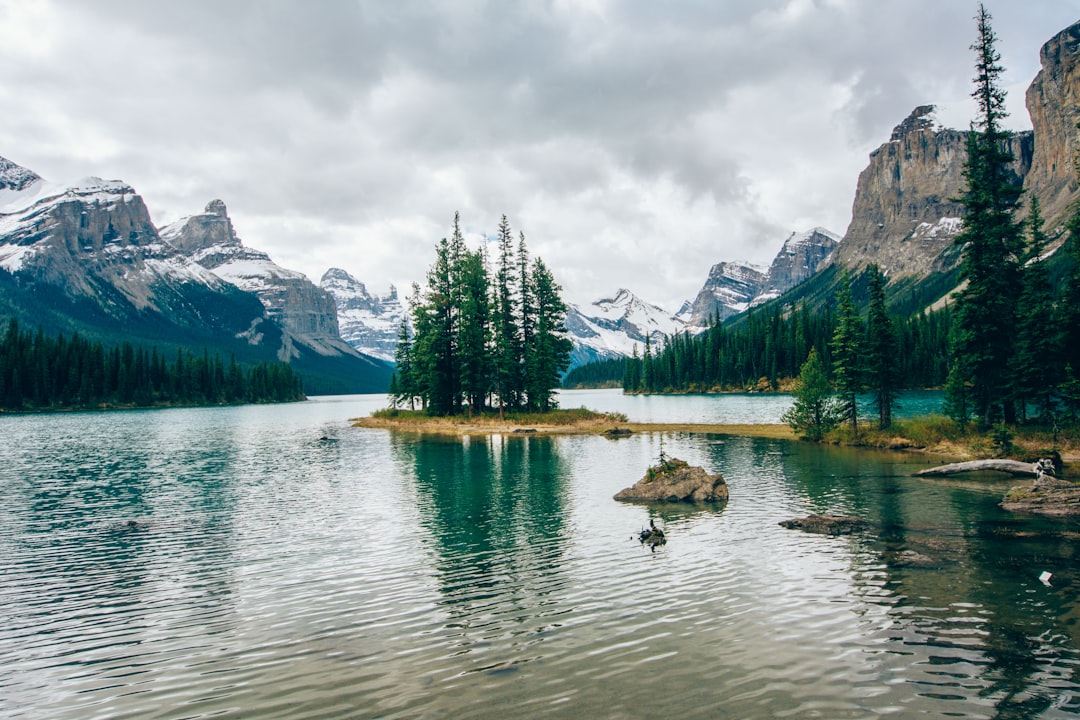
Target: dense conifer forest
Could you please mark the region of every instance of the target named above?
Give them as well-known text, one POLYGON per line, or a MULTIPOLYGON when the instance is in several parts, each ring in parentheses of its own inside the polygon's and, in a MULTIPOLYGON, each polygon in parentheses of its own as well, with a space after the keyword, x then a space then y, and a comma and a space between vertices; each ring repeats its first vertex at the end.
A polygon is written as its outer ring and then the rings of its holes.
POLYGON ((402 322, 390 392, 393 406, 420 407, 432 415, 478 414, 487 410, 543 412, 556 408, 555 390, 569 362, 571 343, 566 336, 565 319, 566 307, 553 276, 540 258, 531 261, 523 232, 515 246, 509 222, 504 214, 499 227, 498 258, 492 273, 484 246, 474 251, 467 249, 458 218, 455 214, 452 237, 439 241, 424 291, 415 283, 410 303, 414 336, 402 322))
MULTIPOLYGON (((616 359, 581 366, 570 371, 563 382, 564 387, 594 387, 616 381, 628 392, 691 392, 769 390, 788 389, 813 347, 826 365, 832 365, 831 341, 836 329, 835 310, 830 306, 814 312, 803 303, 792 309, 773 304, 750 310, 745 316, 726 324, 715 322, 705 332, 695 336, 684 333, 671 337, 658 353, 648 343, 628 359, 616 359)), ((940 387, 944 383, 948 368, 949 310, 917 315, 903 321, 896 321, 897 332, 895 361, 898 386, 908 388, 940 387)), ((867 286, 861 279, 853 285, 867 286)))
POLYGON ((265 363, 244 367, 232 359, 227 363, 205 351, 199 356, 181 348, 169 357, 154 348, 137 347, 127 342, 107 348, 101 342, 91 341, 78 335, 48 337, 40 329, 35 333, 21 330, 16 320, 10 320, 0 343, 0 408, 9 411, 228 404, 295 401, 304 399, 300 377, 285 363, 265 363))

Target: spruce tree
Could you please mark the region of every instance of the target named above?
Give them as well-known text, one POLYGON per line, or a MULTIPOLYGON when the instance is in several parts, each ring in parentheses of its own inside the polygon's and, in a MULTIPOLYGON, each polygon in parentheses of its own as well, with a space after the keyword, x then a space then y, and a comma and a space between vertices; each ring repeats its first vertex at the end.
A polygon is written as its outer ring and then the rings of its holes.
POLYGON ((408 404, 410 410, 415 410, 415 399, 418 394, 414 375, 412 342, 409 331, 407 320, 403 317, 399 327, 395 352, 395 371, 391 381, 396 385, 390 388, 392 403, 395 407, 399 404, 408 404))
POLYGON ((545 412, 556 407, 554 392, 559 385, 562 374, 569 365, 572 343, 567 337, 565 322, 566 306, 559 294, 560 288, 541 259, 537 259, 533 266, 529 284, 532 288, 531 295, 535 320, 526 353, 526 390, 529 409, 538 412, 545 412))
POLYGON ((837 305, 836 326, 831 343, 833 362, 833 379, 840 402, 840 411, 843 418, 851 424, 854 439, 858 439, 858 410, 857 395, 865 389, 864 327, 852 297, 850 274, 845 270, 841 278, 841 283, 837 293, 837 305))
POLYGON ((897 331, 893 320, 887 312, 884 292, 885 278, 877 265, 872 264, 868 267, 870 299, 867 322, 867 380, 874 399, 874 405, 879 415, 879 429, 885 429, 891 425, 892 410, 895 403, 897 384, 897 331))
POLYGON ((461 379, 460 386, 469 415, 482 412, 491 386, 492 375, 489 336, 490 331, 489 286, 486 264, 482 248, 474 252, 465 252, 460 258, 457 279, 461 286, 460 301, 459 350, 461 379))
POLYGON ((1054 414, 1056 384, 1060 381, 1059 362, 1061 358, 1061 330, 1057 320, 1049 274, 1043 256, 1048 240, 1043 228, 1043 221, 1038 199, 1031 196, 1027 221, 1028 245, 1023 259, 1022 286, 1017 313, 1017 326, 1016 351, 1012 370, 1017 403, 1022 413, 1029 402, 1034 402, 1038 414, 1049 420, 1054 414))
POLYGON ((518 303, 515 298, 515 267, 512 232, 507 218, 503 214, 499 227, 499 258, 492 298, 493 318, 494 389, 499 401, 500 415, 505 408, 516 409, 520 403, 522 388, 522 376, 520 362, 522 355, 517 317, 518 303))
POLYGON ((794 431, 804 438, 819 442, 828 431, 832 429, 840 419, 841 412, 836 400, 833 387, 829 380, 824 366, 815 349, 811 348, 807 358, 801 367, 795 386, 793 405, 783 414, 781 419, 790 425, 794 431))
POLYGON ((954 389, 969 386, 973 409, 981 427, 987 428, 1002 419, 1013 423, 1015 416, 1009 372, 1013 350, 1013 332, 1020 271, 1019 261, 1022 243, 1020 228, 1014 217, 1022 190, 1016 182, 1010 167, 1013 157, 1008 148, 1009 132, 1001 125, 1005 116, 1005 92, 1000 83, 1002 69, 988 10, 981 4, 977 15, 978 37, 972 48, 976 54, 975 97, 980 113, 969 132, 964 173, 967 188, 958 200, 965 208, 961 231, 955 241, 962 249, 961 277, 967 282, 956 298, 952 343, 953 360, 964 375, 949 385, 954 389))

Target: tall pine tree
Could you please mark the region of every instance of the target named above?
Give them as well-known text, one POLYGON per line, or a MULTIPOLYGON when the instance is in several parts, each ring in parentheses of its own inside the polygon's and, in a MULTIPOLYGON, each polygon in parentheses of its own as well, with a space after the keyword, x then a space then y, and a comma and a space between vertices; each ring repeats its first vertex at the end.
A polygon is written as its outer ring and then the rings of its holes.
POLYGON ((840 412, 843 419, 851 424, 854 439, 858 439, 858 411, 857 396, 865 387, 865 369, 863 340, 865 333, 862 321, 853 300, 850 274, 845 270, 841 277, 841 282, 837 292, 837 306, 836 325, 831 344, 834 383, 840 402, 840 412))
POLYGON ((538 258, 533 266, 529 282, 534 318, 528 352, 526 358, 526 391, 530 410, 544 412, 555 407, 554 389, 558 387, 562 374, 569 365, 572 343, 568 338, 565 324, 566 306, 559 294, 560 288, 543 262, 538 258))
POLYGON ((896 399, 897 387, 897 334, 894 321, 888 314, 885 303, 885 278, 877 265, 872 264, 867 268, 870 298, 867 322, 867 381, 874 398, 873 402, 879 416, 879 429, 885 429, 891 425, 892 411, 896 399))
POLYGON ((950 383, 948 392, 969 387, 972 407, 981 427, 986 428, 1001 420, 1015 422, 1010 372, 1017 297, 1020 282, 1021 229, 1014 217, 1022 190, 1009 167, 1013 159, 1007 143, 1011 135, 1003 126, 1006 94, 1000 83, 1002 68, 989 13, 982 4, 977 15, 976 70, 974 97, 980 111, 968 134, 965 168, 966 192, 957 200, 965 207, 962 228, 955 241, 962 249, 961 272, 966 284, 956 297, 952 343, 954 371, 963 374, 950 383))
POLYGON ((1049 275, 1043 256, 1048 242, 1043 226, 1043 220, 1038 199, 1033 195, 1030 200, 1027 227, 1028 245, 1023 259, 1022 286, 1017 312, 1016 349, 1012 370, 1017 404, 1023 416, 1028 403, 1034 403, 1038 414, 1048 421, 1054 415, 1056 388, 1061 378, 1060 368, 1062 331, 1057 321, 1049 275))

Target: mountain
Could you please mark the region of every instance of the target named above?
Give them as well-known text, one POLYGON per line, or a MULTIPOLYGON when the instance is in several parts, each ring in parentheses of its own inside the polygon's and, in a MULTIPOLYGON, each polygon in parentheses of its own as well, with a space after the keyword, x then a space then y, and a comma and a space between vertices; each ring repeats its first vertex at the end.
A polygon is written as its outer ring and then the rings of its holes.
POLYGON ((765 283, 751 301, 751 306, 758 305, 784 293, 812 277, 819 269, 830 261, 833 252, 842 238, 824 228, 816 227, 801 233, 793 233, 787 238, 767 271, 765 283))
POLYGON ((406 311, 393 285, 385 295, 371 295, 364 284, 344 270, 332 267, 321 277, 320 286, 335 299, 341 338, 360 352, 393 363, 398 334, 406 311))
MULTIPOLYGON (((385 364, 361 354, 340 337, 336 301, 330 293, 314 284, 303 274, 279 266, 264 252, 245 246, 236 233, 223 201, 216 199, 209 202, 203 213, 183 218, 162 228, 161 237, 190 259, 236 287, 256 295, 265 307, 266 315, 283 330, 276 352, 278 358, 313 373, 325 372, 328 364, 355 364, 357 374, 389 377, 389 369, 385 364)), ((364 386, 346 381, 359 389, 364 386)))
POLYGON ((724 261, 713 265, 703 286, 683 316, 688 325, 697 328, 705 328, 716 315, 722 320, 746 310, 766 281, 766 269, 750 264, 724 261))
MULTIPOLYGON (((834 261, 855 271, 875 262, 894 281, 909 277, 924 278, 932 274, 951 271, 958 264, 959 254, 952 241, 960 227, 962 207, 952 199, 961 195, 964 187, 963 168, 966 157, 966 132, 942 128, 935 121, 933 104, 917 108, 894 129, 889 140, 870 154, 869 163, 859 176, 849 226, 835 254, 834 261)), ((1030 168, 1034 146, 1034 134, 1029 131, 1013 135, 1010 148, 1016 159, 1011 168, 1017 180, 1021 180, 1030 168)))
POLYGON ((643 352, 646 335, 654 348, 662 347, 666 336, 681 332, 684 328, 684 323, 657 306, 644 301, 626 289, 619 289, 613 296, 600 298, 587 306, 568 304, 566 323, 573 346, 571 357, 571 368, 598 360, 630 356, 636 344, 639 354, 643 352))
POLYGON ((181 255, 161 239, 140 196, 126 183, 89 178, 70 184, 50 184, 13 169, 14 164, 4 160, 4 192, 0 202, 0 286, 0 313, 52 331, 66 330, 102 334, 126 333, 149 340, 169 340, 188 335, 196 345, 207 343, 228 345, 247 344, 253 335, 273 336, 276 332, 265 327, 262 307, 254 299, 181 255))
POLYGON ((385 363, 360 355, 337 336, 334 300, 299 274, 276 267, 265 254, 243 248, 233 232, 222 202, 211 203, 206 212, 158 232, 141 197, 127 183, 90 178, 68 184, 48 183, 31 171, 0 157, 0 318, 15 317, 30 328, 39 326, 48 333, 79 332, 108 344, 126 340, 136 343, 211 350, 250 363, 278 358, 290 361, 303 377, 309 392, 374 392, 386 388, 390 370, 385 363))
POLYGON ((792 233, 785 241, 767 270, 750 264, 731 262, 720 262, 713 266, 705 283, 692 303, 679 313, 678 317, 684 320, 691 331, 696 332, 705 329, 714 317, 725 320, 750 308, 777 297, 809 278, 829 261, 840 240, 838 236, 820 226, 801 233, 792 233))

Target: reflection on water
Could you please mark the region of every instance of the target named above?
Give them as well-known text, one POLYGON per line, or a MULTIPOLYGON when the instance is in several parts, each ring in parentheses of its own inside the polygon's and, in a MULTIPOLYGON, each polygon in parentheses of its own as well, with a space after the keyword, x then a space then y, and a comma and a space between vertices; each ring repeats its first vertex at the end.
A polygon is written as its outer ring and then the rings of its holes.
MULTIPOLYGON (((996 506, 1008 483, 991 480, 915 480, 908 475, 929 461, 914 455, 860 452, 773 440, 673 433, 663 436, 666 452, 726 475, 732 500, 723 506, 645 506, 612 501, 658 456, 660 436, 428 438, 349 428, 348 420, 382 404, 383 398, 324 399, 293 406, 1 418, 0 518, 0 716, 24 718, 640 717, 890 717, 1057 718, 1080 715, 1077 556, 1080 523, 1009 515, 996 506), (813 512, 856 514, 872 523, 868 533, 834 538, 783 529, 779 521, 813 512), (652 516, 665 525, 669 542, 652 553, 635 538, 652 516), (1049 588, 1037 580, 1044 569, 1055 574, 1049 588)), ((693 401, 682 420, 695 421, 693 401)))

